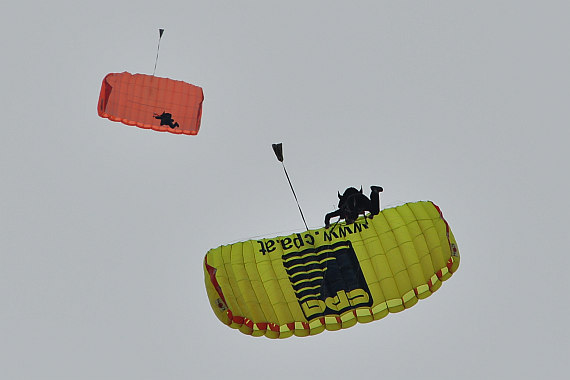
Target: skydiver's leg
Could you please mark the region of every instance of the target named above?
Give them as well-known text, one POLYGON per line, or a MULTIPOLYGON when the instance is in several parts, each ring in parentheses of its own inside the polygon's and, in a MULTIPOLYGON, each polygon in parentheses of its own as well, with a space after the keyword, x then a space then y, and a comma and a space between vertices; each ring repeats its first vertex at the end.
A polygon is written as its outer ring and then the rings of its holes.
POLYGON ((357 195, 359 196, 354 197, 353 210, 352 208, 351 213, 346 214, 352 214, 352 216, 346 219, 348 225, 353 222, 362 214, 366 218, 366 211, 371 211, 371 202, 369 198, 362 194, 357 195))
POLYGON ((383 191, 382 187, 376 186, 371 186, 371 196, 370 194, 371 204, 370 211, 371 213, 370 218, 372 219, 373 216, 378 214, 380 210, 380 200, 379 193, 383 191))
POLYGON ((341 211, 339 210, 337 210, 330 213, 326 214, 325 219, 325 228, 329 228, 330 226, 330 219, 341 215, 341 211))
POLYGON ((179 124, 176 122, 172 124, 171 127, 171 128, 175 129, 173 128, 179 127, 179 124))

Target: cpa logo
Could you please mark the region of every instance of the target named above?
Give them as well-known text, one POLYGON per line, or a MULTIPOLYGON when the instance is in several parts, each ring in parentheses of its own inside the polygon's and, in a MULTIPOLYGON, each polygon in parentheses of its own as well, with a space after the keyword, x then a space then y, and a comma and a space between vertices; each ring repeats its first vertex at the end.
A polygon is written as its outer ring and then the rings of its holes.
POLYGON ((373 301, 354 250, 350 241, 341 241, 334 244, 308 248, 304 250, 283 255, 283 263, 295 292, 300 305, 306 318, 311 319, 327 315, 338 315, 356 307, 371 306, 373 301))

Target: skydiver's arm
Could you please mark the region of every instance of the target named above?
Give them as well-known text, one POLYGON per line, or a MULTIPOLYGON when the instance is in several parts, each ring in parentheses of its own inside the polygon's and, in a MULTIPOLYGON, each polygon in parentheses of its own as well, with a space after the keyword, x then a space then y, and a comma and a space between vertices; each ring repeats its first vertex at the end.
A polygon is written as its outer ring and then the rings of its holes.
POLYGON ((325 228, 329 228, 330 226, 330 219, 334 217, 337 217, 341 215, 341 213, 340 209, 327 214, 326 213, 325 220, 325 228))

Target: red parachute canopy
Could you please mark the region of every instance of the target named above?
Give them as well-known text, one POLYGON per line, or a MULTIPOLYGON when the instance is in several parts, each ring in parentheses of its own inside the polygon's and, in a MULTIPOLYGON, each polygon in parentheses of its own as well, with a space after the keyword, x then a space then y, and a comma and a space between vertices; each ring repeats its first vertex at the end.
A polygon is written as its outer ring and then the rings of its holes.
POLYGON ((131 74, 127 72, 121 73, 110 73, 103 79, 98 106, 98 113, 100 117, 142 128, 170 132, 176 134, 196 135, 200 127, 203 100, 204 98, 202 88, 182 81, 142 74, 131 74))

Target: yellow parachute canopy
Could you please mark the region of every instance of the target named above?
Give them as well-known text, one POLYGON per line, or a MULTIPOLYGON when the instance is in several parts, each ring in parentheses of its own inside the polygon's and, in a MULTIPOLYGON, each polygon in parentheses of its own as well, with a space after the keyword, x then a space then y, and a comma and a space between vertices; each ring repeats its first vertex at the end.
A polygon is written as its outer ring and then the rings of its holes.
POLYGON ((281 338, 314 335, 326 330, 337 330, 383 318, 390 312, 398 312, 410 307, 435 292, 458 268, 460 259, 456 241, 439 208, 433 202, 421 201, 383 210, 371 220, 362 217, 353 224, 338 223, 335 227, 308 231, 288 236, 242 242, 211 249, 206 255, 204 262, 206 290, 212 307, 217 317, 224 323, 248 335, 281 338))

